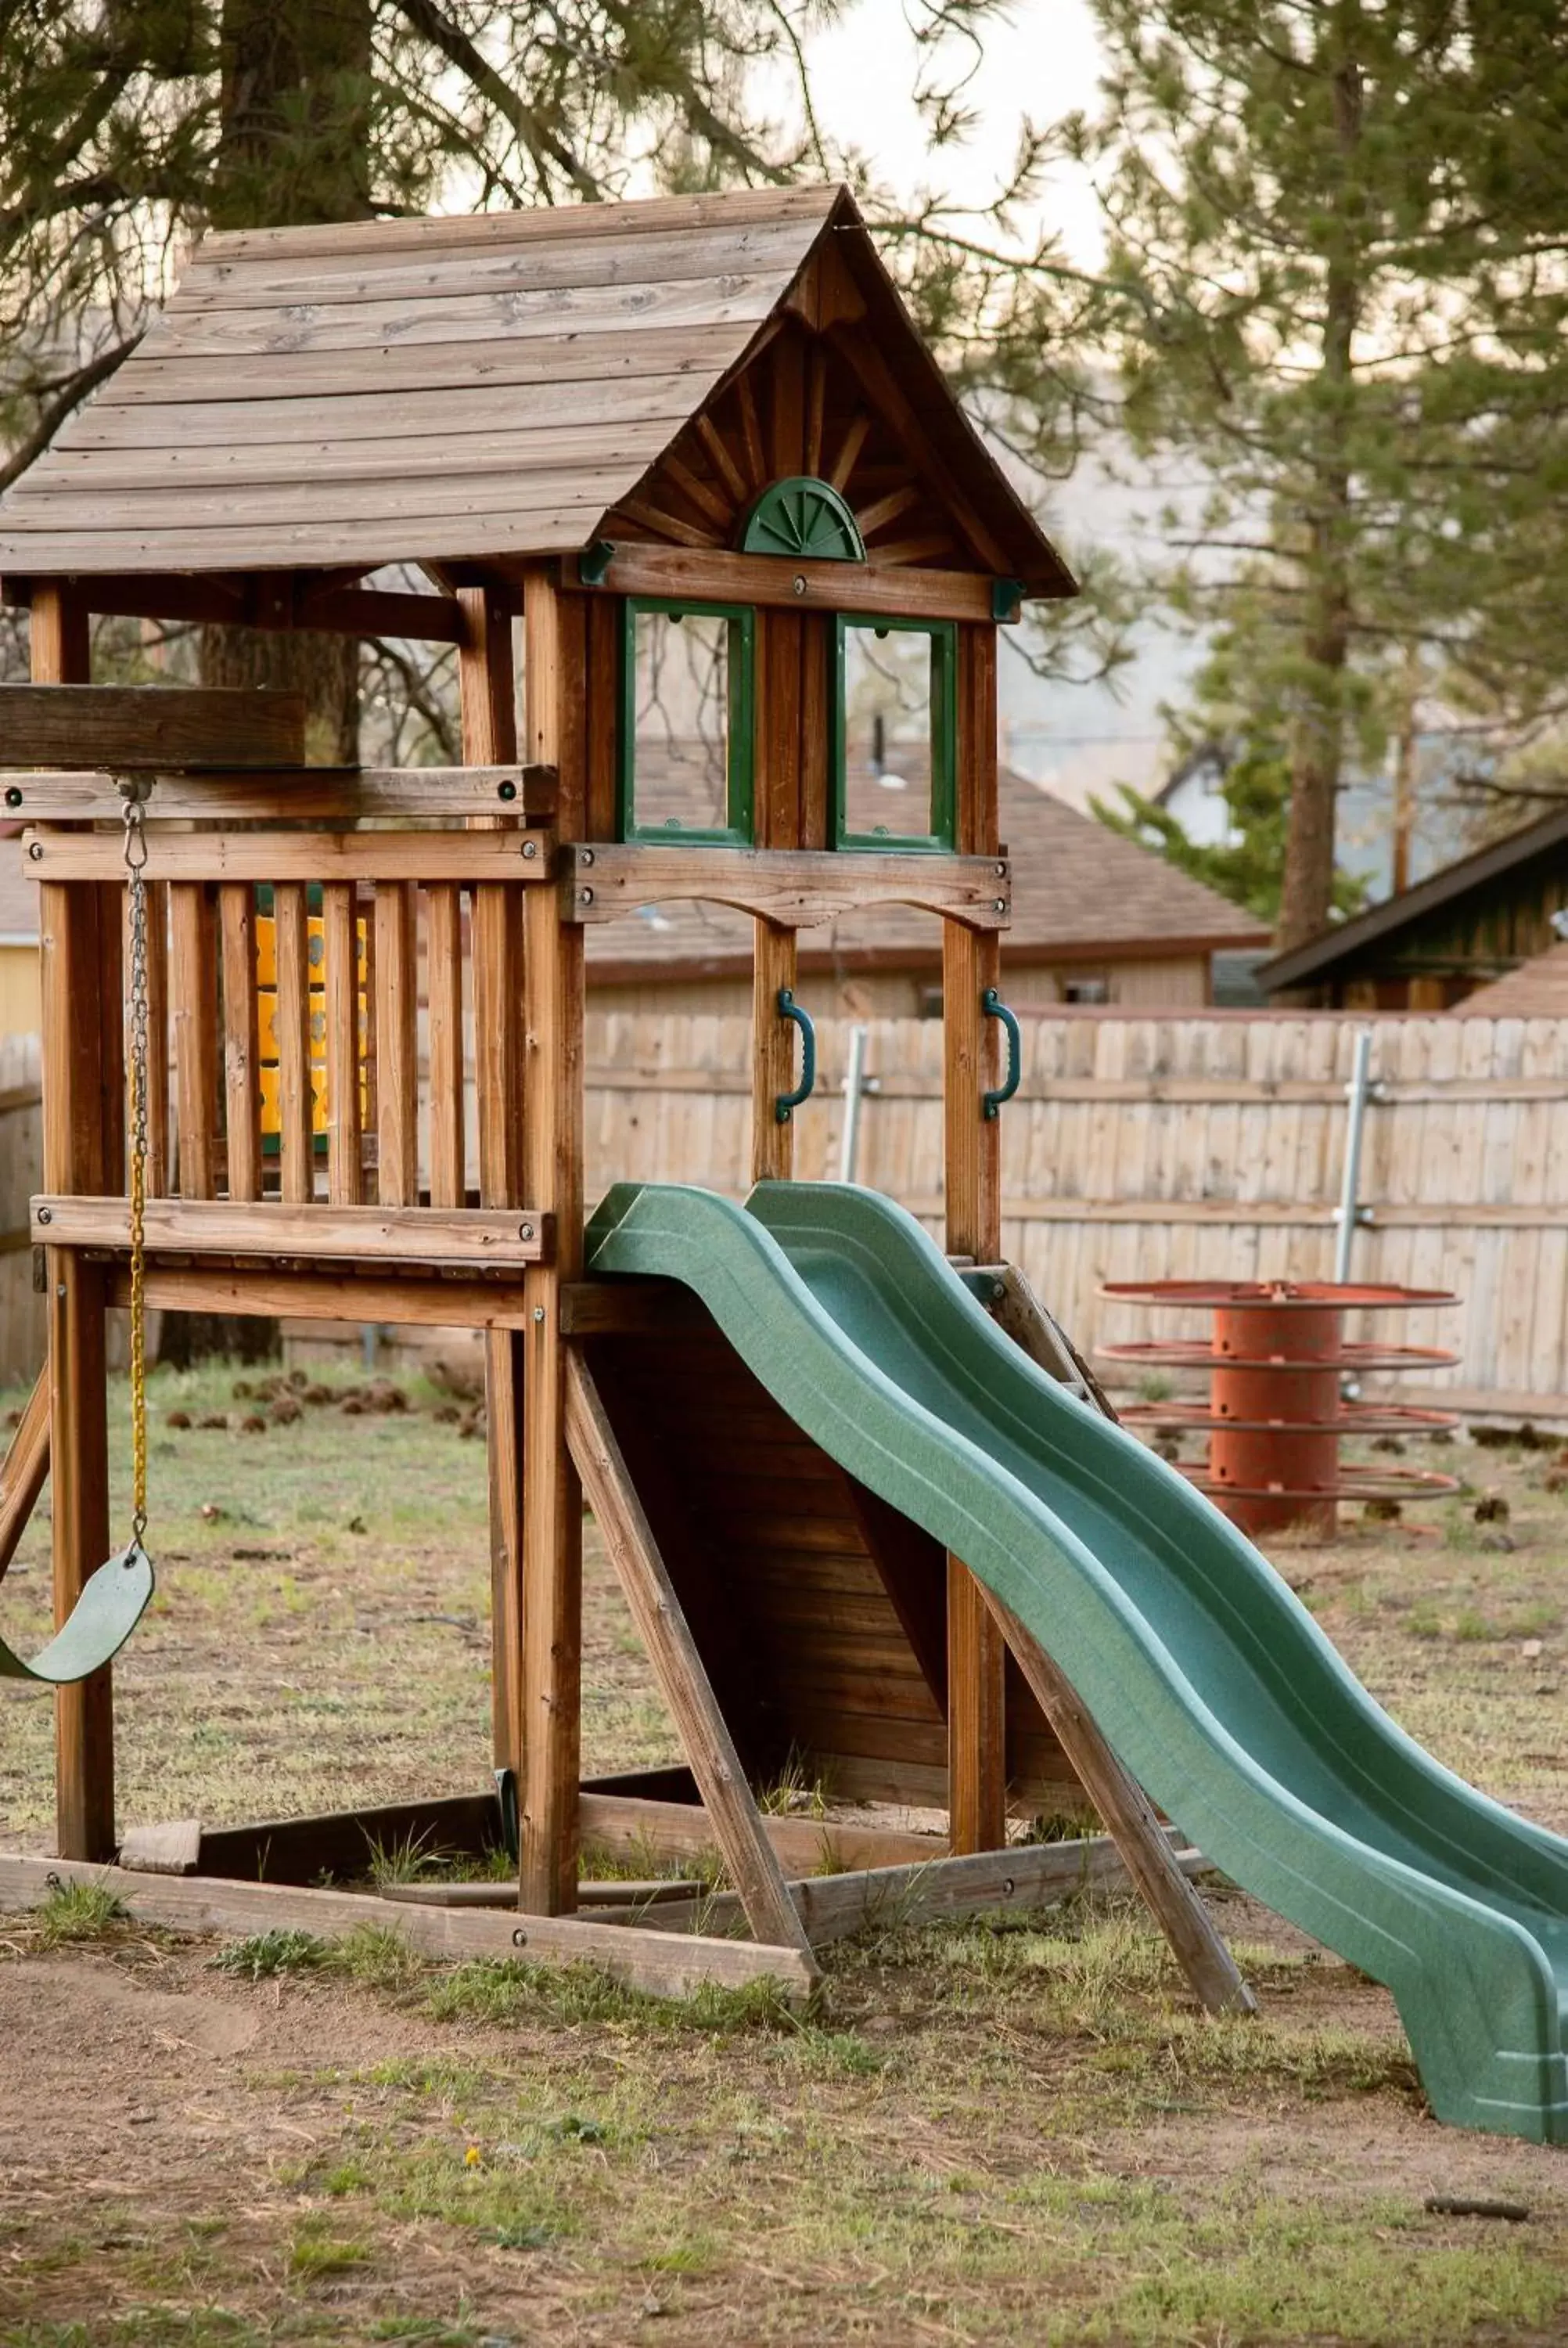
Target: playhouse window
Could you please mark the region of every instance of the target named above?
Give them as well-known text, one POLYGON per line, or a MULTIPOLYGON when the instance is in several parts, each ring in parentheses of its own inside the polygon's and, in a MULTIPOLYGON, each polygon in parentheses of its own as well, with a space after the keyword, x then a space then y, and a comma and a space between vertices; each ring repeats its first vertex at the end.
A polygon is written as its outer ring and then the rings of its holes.
POLYGON ((620 740, 620 832, 626 839, 750 844, 753 837, 752 753, 754 613, 748 608, 700 602, 658 602, 631 598, 625 606, 620 740))
POLYGON ((951 623, 840 617, 836 623, 834 760, 836 842, 842 847, 952 850, 955 840, 955 695, 956 630, 951 623))

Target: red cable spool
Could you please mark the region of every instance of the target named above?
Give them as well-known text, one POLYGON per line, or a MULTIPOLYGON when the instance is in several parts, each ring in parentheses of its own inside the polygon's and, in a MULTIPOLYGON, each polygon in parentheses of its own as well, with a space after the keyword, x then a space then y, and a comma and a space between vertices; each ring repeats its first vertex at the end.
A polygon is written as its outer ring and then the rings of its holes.
POLYGON ((1374 1372, 1389 1374, 1450 1366, 1459 1357, 1446 1349, 1344 1341, 1342 1322, 1345 1312, 1431 1308, 1456 1303, 1451 1292, 1390 1286, 1284 1280, 1266 1282, 1171 1282, 1106 1284, 1100 1293, 1116 1302, 1163 1307, 1204 1307, 1214 1313, 1210 1341, 1142 1342, 1098 1347, 1100 1358, 1139 1368, 1208 1369, 1209 1400, 1132 1405, 1121 1414, 1125 1425, 1152 1433, 1207 1432, 1207 1459, 1176 1459, 1173 1464, 1252 1536, 1301 1525, 1331 1539, 1339 1500, 1398 1499, 1458 1488, 1456 1479, 1435 1472, 1342 1464, 1338 1447, 1345 1435, 1425 1433, 1455 1426, 1454 1414, 1394 1404, 1346 1399, 1343 1382, 1374 1372))

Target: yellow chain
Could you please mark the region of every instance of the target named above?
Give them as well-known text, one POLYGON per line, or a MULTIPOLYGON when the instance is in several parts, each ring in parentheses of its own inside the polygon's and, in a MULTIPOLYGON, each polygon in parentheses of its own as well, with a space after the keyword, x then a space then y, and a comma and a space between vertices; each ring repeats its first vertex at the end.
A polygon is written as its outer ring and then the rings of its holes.
POLYGON ((145 1215, 149 1104, 149 1006, 147 892, 144 874, 148 850, 142 819, 147 783, 122 779, 129 921, 129 1056, 131 1082, 129 1171, 130 1241, 129 1279, 130 1359, 129 1365, 132 1451, 132 1530, 138 1545, 147 1524, 146 1364, 145 1355, 145 1215))

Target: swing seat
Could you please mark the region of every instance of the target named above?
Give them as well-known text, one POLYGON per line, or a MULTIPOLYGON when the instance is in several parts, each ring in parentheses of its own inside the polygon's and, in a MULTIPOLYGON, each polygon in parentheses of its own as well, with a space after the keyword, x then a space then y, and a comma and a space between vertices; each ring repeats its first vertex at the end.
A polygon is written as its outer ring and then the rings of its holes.
POLYGON ((56 1685, 78 1683, 111 1661, 133 1632, 152 1596, 156 1581, 152 1564, 139 1540, 134 1540, 90 1575, 65 1624, 31 1662, 22 1658, 0 1639, 0 1678, 56 1685))

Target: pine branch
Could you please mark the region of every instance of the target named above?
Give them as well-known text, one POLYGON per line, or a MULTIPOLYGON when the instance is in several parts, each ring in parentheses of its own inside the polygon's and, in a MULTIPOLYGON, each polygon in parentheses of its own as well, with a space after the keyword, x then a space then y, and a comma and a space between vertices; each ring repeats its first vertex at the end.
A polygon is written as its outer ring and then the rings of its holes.
POLYGON ((4 465, 0 465, 0 492, 4 492, 36 463, 66 420, 88 396, 117 369, 141 339, 140 332, 105 352, 64 380, 46 406, 37 425, 4 465))

